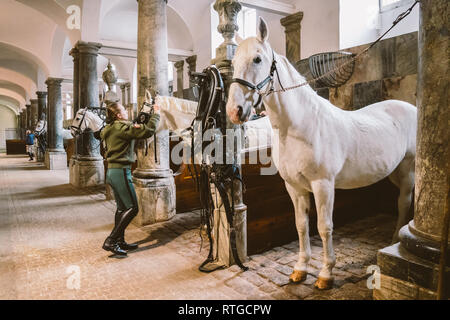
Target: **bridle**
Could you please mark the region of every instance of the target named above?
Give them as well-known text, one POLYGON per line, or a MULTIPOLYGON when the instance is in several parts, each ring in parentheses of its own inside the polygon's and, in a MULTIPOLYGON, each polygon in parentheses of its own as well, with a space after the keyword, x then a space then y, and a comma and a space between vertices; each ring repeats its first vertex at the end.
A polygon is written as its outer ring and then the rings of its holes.
POLYGON ((81 126, 85 119, 86 114, 87 112, 87 108, 86 108, 81 119, 81 121, 80 121, 78 126, 75 126, 71 125, 70 127, 72 131, 73 129, 73 131, 77 136, 81 134, 82 133, 81 126))
POLYGON ((246 80, 239 78, 233 78, 230 83, 230 85, 233 83, 237 83, 242 85, 248 88, 252 91, 256 91, 259 96, 256 104, 252 107, 256 108, 260 105, 262 101, 263 95, 268 95, 274 91, 274 75, 276 71, 278 81, 283 91, 284 91, 284 87, 281 83, 278 71, 276 66, 277 60, 276 62, 274 52, 272 49, 272 62, 269 75, 263 80, 256 85, 246 80), (270 82, 270 88, 266 92, 262 92, 262 90, 270 82))

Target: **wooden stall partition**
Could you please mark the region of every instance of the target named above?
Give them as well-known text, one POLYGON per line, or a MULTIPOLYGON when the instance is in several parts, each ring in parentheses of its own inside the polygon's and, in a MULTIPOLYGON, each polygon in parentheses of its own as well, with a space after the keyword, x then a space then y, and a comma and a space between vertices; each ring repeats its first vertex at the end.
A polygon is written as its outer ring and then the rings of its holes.
POLYGON ((10 140, 6 140, 6 153, 7 155, 11 155, 26 154, 26 144, 25 140, 12 139, 10 140))
MULTIPOLYGON (((170 157, 170 167, 173 172, 176 188, 176 209, 177 213, 188 212, 200 208, 200 201, 196 183, 193 177, 194 171, 199 172, 200 168, 199 165, 195 165, 179 164, 174 164, 172 157, 170 157)), ((170 139, 170 151, 171 153, 176 144, 177 146, 178 141, 170 139)))

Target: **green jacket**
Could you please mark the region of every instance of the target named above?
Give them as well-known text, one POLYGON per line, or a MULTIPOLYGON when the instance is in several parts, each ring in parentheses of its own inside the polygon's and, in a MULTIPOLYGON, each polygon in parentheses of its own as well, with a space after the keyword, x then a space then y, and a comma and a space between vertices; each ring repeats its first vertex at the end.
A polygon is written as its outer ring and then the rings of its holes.
POLYGON ((135 139, 147 139, 154 135, 158 127, 160 118, 159 114, 153 114, 150 118, 147 124, 141 124, 140 128, 136 128, 132 122, 120 120, 122 121, 117 120, 105 126, 100 135, 101 139, 106 142, 106 156, 108 163, 108 168, 119 168, 130 167, 135 162, 134 147, 135 139))

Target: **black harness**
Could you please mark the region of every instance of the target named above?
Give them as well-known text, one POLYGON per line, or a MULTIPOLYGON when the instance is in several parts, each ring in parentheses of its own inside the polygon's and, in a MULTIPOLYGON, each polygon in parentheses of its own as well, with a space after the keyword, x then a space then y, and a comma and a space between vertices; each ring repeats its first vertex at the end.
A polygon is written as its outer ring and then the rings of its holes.
POLYGON ((257 108, 261 104, 262 100, 264 94, 268 95, 274 91, 274 83, 273 78, 276 71, 277 78, 283 91, 284 91, 284 87, 281 83, 278 71, 276 65, 277 61, 275 59, 274 53, 272 49, 272 62, 269 75, 263 80, 256 85, 246 80, 239 78, 233 78, 230 83, 237 83, 247 87, 252 91, 257 91, 259 96, 256 104, 252 107, 257 108), (269 82, 271 85, 269 91, 265 93, 261 91, 269 82))
MULTIPOLYGON (((207 130, 217 130, 221 140, 226 134, 227 123, 226 118, 226 93, 224 83, 221 74, 215 65, 206 68, 202 73, 191 73, 191 76, 199 88, 199 101, 196 116, 191 127, 192 133, 192 148, 191 159, 195 173, 194 175, 200 195, 201 208, 201 221, 202 225, 206 225, 210 246, 208 257, 199 267, 199 270, 203 272, 211 272, 224 266, 214 265, 218 258, 213 256, 213 249, 212 228, 214 221, 214 212, 215 206, 211 190, 211 185, 214 185, 220 196, 225 209, 227 220, 230 227, 230 245, 232 254, 235 262, 244 271, 248 269, 242 263, 238 254, 236 244, 236 234, 234 226, 234 216, 235 212, 234 203, 234 191, 233 184, 237 180, 242 182, 238 166, 234 164, 219 163, 213 163, 209 164, 203 159, 201 165, 200 173, 197 172, 195 165, 195 153, 194 128, 198 128, 201 124, 201 138, 207 130), (231 190, 231 200, 228 194, 227 190, 231 190)), ((215 136, 212 141, 201 141, 201 150, 202 154, 205 149, 209 144, 214 143, 215 136)), ((223 150, 222 154, 226 156, 226 143, 223 143, 223 150)))

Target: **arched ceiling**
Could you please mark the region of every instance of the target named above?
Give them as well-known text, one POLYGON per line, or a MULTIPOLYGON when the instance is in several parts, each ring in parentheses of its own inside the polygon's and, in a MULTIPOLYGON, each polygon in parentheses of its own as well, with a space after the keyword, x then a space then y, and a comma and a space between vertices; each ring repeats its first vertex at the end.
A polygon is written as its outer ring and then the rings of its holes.
POLYGON ((20 114, 19 113, 18 110, 8 105, 5 105, 0 102, 0 111, 2 111, 1 108, 5 108, 10 111, 14 113, 16 115, 20 114))
MULTIPOLYGON (((137 43, 138 2, 134 0, 113 0, 111 1, 103 1, 100 13, 100 19, 99 36, 100 40, 106 40, 124 42, 137 43)), ((169 48, 188 50, 193 50, 193 41, 189 28, 179 14, 171 7, 169 2, 167 10, 168 42, 169 48)))
POLYGON ((24 100, 28 100, 29 98, 25 89, 21 86, 9 81, 5 80, 0 80, 0 89, 4 89, 12 91, 21 96, 24 100))
POLYGON ((5 81, 9 83, 12 83, 24 89, 28 96, 27 99, 29 99, 31 95, 37 91, 37 84, 31 79, 27 77, 22 74, 12 70, 1 67, 0 68, 0 80, 5 81))
POLYGON ((26 100, 19 94, 11 90, 0 88, 0 95, 3 96, 7 96, 16 101, 18 102, 19 108, 24 107, 26 103, 26 100))
POLYGON ((39 58, 28 52, 16 47, 0 42, 0 67, 14 71, 19 73, 30 79, 36 84, 38 80, 38 76, 39 72, 46 72, 41 69, 45 68, 45 64, 41 62, 39 58))
MULTIPOLYGON (((58 25, 64 32, 68 37, 73 45, 79 40, 81 39, 81 30, 77 29, 72 30, 68 28, 66 23, 69 15, 65 10, 71 5, 76 5, 82 9, 83 0, 38 0, 40 1, 32 0, 16 0, 16 2, 19 2, 25 6, 33 9, 35 16, 44 16, 46 20, 50 21, 54 24, 58 25), (38 15, 35 13, 41 13, 38 15)), ((10 0, 1 0, 4 1, 12 1, 10 0)), ((88 0, 91 1, 96 1, 94 0, 88 0)))
POLYGON ((15 112, 19 112, 24 106, 21 109, 20 102, 13 98, 9 96, 7 96, 0 94, 0 104, 7 106, 12 109, 15 110, 17 111, 15 112))
MULTIPOLYGON (((36 97, 36 90, 46 90, 45 80, 50 76, 61 76, 63 49, 67 38, 65 22, 68 16, 63 7, 65 2, 73 4, 78 0, 65 1, 61 0, 43 0, 37 1, 17 0, 2 0, 0 4, 0 83, 9 83, 6 88, 4 84, 0 88, 11 89, 11 85, 16 85, 15 90, 11 90, 26 100, 36 97)), ((76 32, 67 32, 73 36, 76 32)))

